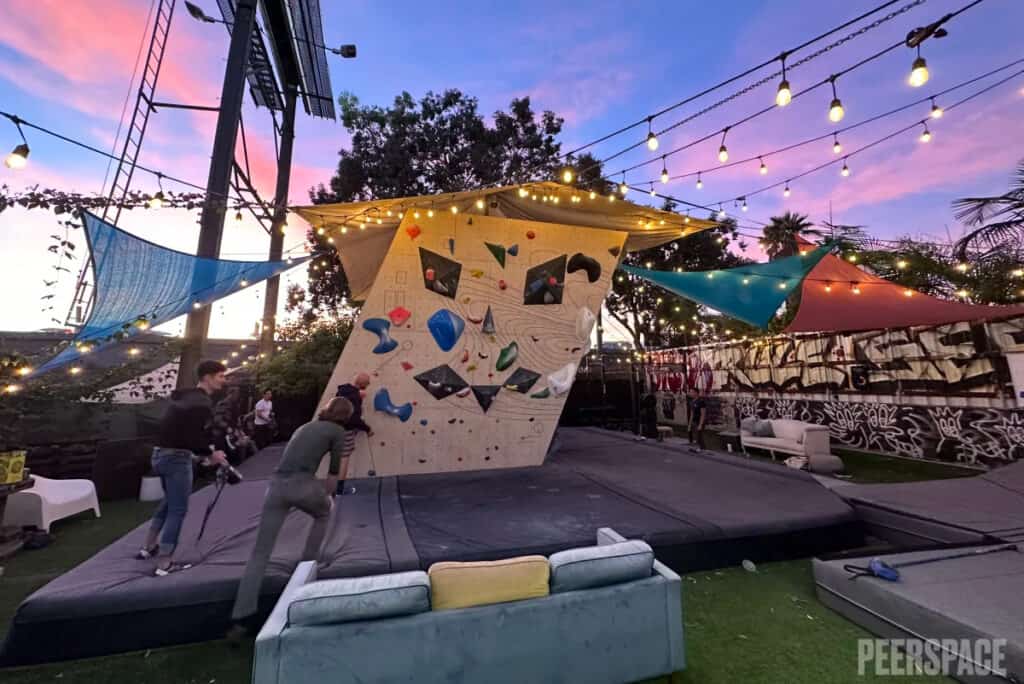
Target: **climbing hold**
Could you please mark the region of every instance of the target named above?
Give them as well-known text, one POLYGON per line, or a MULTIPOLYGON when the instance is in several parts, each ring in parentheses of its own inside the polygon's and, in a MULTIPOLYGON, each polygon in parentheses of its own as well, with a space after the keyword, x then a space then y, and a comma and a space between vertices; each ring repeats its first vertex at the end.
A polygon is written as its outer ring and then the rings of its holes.
POLYGON ((558 284, 558 281, 556 277, 552 276, 551 276, 547 278, 548 285, 553 286, 558 284))
POLYGON ((484 352, 478 352, 478 355, 480 359, 487 359, 489 358, 489 354, 484 352))
POLYGON ((462 300, 464 304, 467 304, 471 302, 471 298, 469 296, 465 296, 462 300))
POLYGON ((597 281, 600 277, 601 273, 601 265, 597 260, 581 253, 576 253, 569 259, 567 269, 568 273, 573 273, 579 270, 583 270, 587 272, 588 281, 592 283, 597 281))
POLYGON ((574 354, 580 351, 581 351, 582 347, 574 347, 569 350, 569 352, 574 354))
POLYGON ((513 341, 509 345, 502 349, 496 361, 495 367, 499 371, 504 371, 514 363, 518 356, 518 347, 517 343, 513 341))
POLYGON ((421 419, 420 422, 421 425, 424 426, 428 425, 428 420, 426 419, 421 419))
POLYGON ((541 338, 536 336, 532 336, 531 334, 531 340, 535 343, 539 342, 541 338))
POLYGON ((526 232, 526 235, 527 239, 533 240, 536 236, 536 235, 535 231, 531 230, 530 230, 526 232))
POLYGON ((461 360, 462 364, 468 362, 470 355, 469 351, 468 350, 464 350, 461 360))
POLYGON ((412 404, 408 403, 398 406, 394 404, 391 400, 387 389, 381 388, 376 393, 374 399, 374 406, 375 410, 383 412, 398 418, 404 423, 411 417, 413 411, 412 404))
POLYGON ((484 319, 482 327, 482 332, 485 334, 494 334, 496 330, 494 319, 491 307, 488 306, 484 319))
POLYGON ((406 371, 410 370, 413 368, 413 364, 410 363, 405 361, 401 361, 401 367, 406 371))
POLYGON ((390 322, 382 318, 371 318, 363 321, 363 328, 377 335, 379 341, 372 351, 376 354, 382 354, 390 352, 396 348, 398 344, 390 335, 390 322))
POLYGON ((484 271, 479 269, 472 269, 470 272, 471 276, 475 278, 479 278, 483 276, 484 275, 484 271))
POLYGON ((414 224, 406 228, 406 232, 411 239, 416 239, 422 232, 419 226, 414 224))
POLYGON ((502 279, 498 281, 498 285, 500 290, 506 290, 507 288, 507 284, 505 280, 502 279))
POLYGON ((455 242, 454 238, 449 238, 448 242, 449 248, 451 254, 454 255, 455 249, 455 242))
POLYGON ((448 365, 441 365, 414 376, 415 380, 436 399, 443 399, 468 387, 468 383, 464 380, 448 365))
POLYGON ((492 334, 493 335, 489 335, 489 340, 493 343, 497 341, 496 336, 492 334))
POLYGON ((420 248, 419 252, 422 272, 424 276, 424 285, 426 289, 451 298, 455 297, 459 284, 462 265, 439 254, 420 248))
POLYGON ((483 317, 472 317, 467 315, 467 320, 471 323, 475 324, 479 324, 483 321, 483 317))
POLYGON ((539 373, 523 368, 519 368, 504 382, 504 388, 524 394, 530 390, 540 377, 539 373))
POLYGON ((448 309, 440 309, 428 319, 428 328, 439 347, 444 351, 449 351, 453 348, 463 332, 465 324, 462 318, 448 309))
POLYGON ((402 326, 410 317, 412 313, 403 307, 400 306, 393 309, 387 314, 392 324, 396 326, 402 326))
POLYGON ((576 373, 577 367, 575 363, 570 362, 555 372, 548 375, 548 385, 556 397, 569 391, 571 387, 576 373))
POLYGON ((473 363, 468 365, 467 367, 467 371, 474 371, 478 368, 477 364, 473 363))
POLYGON ((456 418, 452 418, 448 420, 448 424, 454 424, 458 421, 457 420, 456 418))
POLYGON ((466 386, 466 388, 456 393, 455 397, 463 398, 467 396, 470 392, 470 388, 466 386))
POLYGON ((491 406, 501 388, 499 385, 474 385, 471 388, 474 395, 483 412, 486 413, 491 406))
POLYGON ((504 246, 485 242, 485 245, 494 257, 503 268, 505 267, 506 259, 506 250, 504 246))
POLYGON ((596 317, 590 309, 584 306, 579 309, 576 320, 576 334, 579 339, 584 340, 589 340, 593 328, 596 322, 596 317))
POLYGON ((609 253, 613 256, 616 257, 620 256, 621 250, 619 246, 614 246, 608 249, 609 253))
POLYGON ((519 248, 518 244, 517 244, 510 247, 508 247, 506 251, 508 255, 513 256, 513 257, 518 256, 519 248))
POLYGON ((550 395, 550 391, 547 387, 541 390, 530 395, 531 398, 535 398, 539 399, 548 398, 550 395))
POLYGON ((524 289, 524 305, 560 304, 564 288, 563 284, 565 278, 567 255, 562 255, 531 268, 527 271, 524 289))

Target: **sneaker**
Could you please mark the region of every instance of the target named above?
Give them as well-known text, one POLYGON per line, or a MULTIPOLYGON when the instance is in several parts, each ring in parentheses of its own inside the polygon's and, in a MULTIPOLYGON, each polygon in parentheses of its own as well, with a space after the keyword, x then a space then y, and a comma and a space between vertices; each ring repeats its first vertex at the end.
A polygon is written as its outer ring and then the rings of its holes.
POLYGON ((162 577, 184 570, 191 568, 193 564, 187 563, 172 563, 166 568, 157 567, 154 571, 154 576, 158 577, 162 577))
POLYGON ((147 548, 144 547, 139 550, 135 556, 136 559, 145 560, 155 557, 159 549, 159 545, 154 545, 154 546, 147 548))

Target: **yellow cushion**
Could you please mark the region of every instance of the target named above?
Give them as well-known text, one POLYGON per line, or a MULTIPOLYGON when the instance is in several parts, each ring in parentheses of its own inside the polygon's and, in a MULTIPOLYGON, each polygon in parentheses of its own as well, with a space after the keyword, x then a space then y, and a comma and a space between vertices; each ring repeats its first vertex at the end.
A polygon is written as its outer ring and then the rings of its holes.
POLYGON ((473 562, 441 562, 431 565, 428 571, 431 587, 432 610, 454 609, 541 597, 549 595, 549 562, 544 556, 531 555, 495 561, 473 562))

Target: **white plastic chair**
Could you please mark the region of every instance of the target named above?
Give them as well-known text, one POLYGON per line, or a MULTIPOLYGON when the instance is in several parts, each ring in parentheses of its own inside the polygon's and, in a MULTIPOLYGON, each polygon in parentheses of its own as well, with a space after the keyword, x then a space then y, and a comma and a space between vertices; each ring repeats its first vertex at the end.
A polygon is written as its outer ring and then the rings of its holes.
POLYGON ((82 479, 54 480, 32 474, 34 483, 31 488, 11 494, 8 498, 2 525, 15 527, 34 526, 48 532, 52 522, 92 509, 96 517, 102 517, 93 481, 82 479))

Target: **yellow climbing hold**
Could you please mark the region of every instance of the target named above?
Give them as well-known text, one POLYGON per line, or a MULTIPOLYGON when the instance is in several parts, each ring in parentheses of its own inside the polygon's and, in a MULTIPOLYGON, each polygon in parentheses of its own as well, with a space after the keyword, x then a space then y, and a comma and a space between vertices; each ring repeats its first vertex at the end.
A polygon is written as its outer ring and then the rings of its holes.
POLYGON ((478 269, 474 269, 470 271, 471 276, 475 278, 479 278, 483 276, 484 272, 483 270, 478 269))
POLYGON ((477 364, 473 363, 468 366, 467 367, 467 371, 473 371, 477 369, 477 364))

